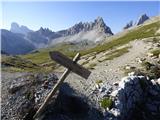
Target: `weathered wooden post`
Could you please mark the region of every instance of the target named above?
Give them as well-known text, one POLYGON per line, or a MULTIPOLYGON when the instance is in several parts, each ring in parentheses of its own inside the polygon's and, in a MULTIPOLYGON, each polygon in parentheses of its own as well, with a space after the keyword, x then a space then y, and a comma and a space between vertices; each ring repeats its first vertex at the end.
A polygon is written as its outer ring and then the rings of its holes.
POLYGON ((70 72, 72 71, 81 76, 85 78, 86 79, 88 78, 91 72, 86 69, 85 68, 81 66, 76 63, 79 59, 80 58, 80 54, 78 52, 76 55, 73 59, 73 61, 64 55, 58 52, 58 51, 54 51, 49 53, 52 60, 54 60, 58 63, 62 65, 67 68, 60 78, 56 85, 53 88, 46 98, 45 100, 36 113, 33 118, 35 119, 36 118, 42 113, 45 108, 52 97, 54 95, 61 85, 70 72))

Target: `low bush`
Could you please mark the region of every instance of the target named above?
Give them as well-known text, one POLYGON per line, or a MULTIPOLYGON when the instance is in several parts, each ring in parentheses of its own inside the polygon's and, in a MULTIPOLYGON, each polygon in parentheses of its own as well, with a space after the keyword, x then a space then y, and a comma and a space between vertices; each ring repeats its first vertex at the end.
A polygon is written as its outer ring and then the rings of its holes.
POLYGON ((105 109, 108 109, 106 108, 111 109, 113 102, 111 98, 107 97, 103 98, 100 102, 101 107, 105 109))

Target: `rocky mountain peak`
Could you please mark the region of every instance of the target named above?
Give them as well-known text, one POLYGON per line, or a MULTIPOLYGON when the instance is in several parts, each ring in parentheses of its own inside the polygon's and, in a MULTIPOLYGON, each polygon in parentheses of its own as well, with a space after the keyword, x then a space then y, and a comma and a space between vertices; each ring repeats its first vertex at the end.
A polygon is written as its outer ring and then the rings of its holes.
POLYGON ((95 20, 95 23, 102 24, 104 24, 104 21, 102 17, 98 16, 95 20))
POLYGON ((48 28, 45 28, 41 27, 37 32, 41 34, 53 33, 51 32, 53 31, 48 28))
POLYGON ((59 30, 59 34, 62 34, 64 36, 72 35, 76 34, 80 32, 84 32, 83 31, 85 32, 96 29, 97 30, 101 32, 105 32, 104 33, 109 35, 113 35, 113 34, 110 28, 107 26, 106 25, 102 17, 98 17, 93 21, 95 22, 80 22, 76 24, 68 29, 60 31, 59 30))
POLYGON ((11 23, 11 29, 19 28, 19 24, 15 22, 11 23))
POLYGON ((24 25, 20 26, 18 23, 14 22, 10 24, 12 25, 11 26, 10 31, 14 33, 20 33, 25 35, 30 32, 32 32, 32 30, 31 30, 25 26, 24 25))
POLYGON ((41 38, 45 37, 47 39, 51 39, 56 38, 61 36, 57 34, 48 28, 39 27, 41 28, 37 31, 36 32, 38 35, 39 36, 43 37, 41 38))
POLYGON ((137 22, 136 21, 136 25, 138 25, 142 24, 147 20, 150 18, 145 14, 142 14, 139 18, 137 22))
POLYGON ((97 30, 97 27, 100 31, 110 35, 114 35, 113 34, 111 30, 105 23, 102 17, 97 17, 97 20, 96 18, 94 22, 93 25, 94 23, 94 28, 96 28, 97 30))
POLYGON ((123 29, 127 29, 133 26, 133 21, 131 21, 125 25, 123 29))

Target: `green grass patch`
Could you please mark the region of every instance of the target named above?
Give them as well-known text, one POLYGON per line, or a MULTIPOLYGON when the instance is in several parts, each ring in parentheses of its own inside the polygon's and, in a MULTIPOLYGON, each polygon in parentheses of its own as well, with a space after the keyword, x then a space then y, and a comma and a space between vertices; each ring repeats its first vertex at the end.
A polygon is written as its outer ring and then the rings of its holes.
POLYGON ((154 63, 154 64, 147 61, 143 63, 142 62, 143 71, 145 75, 150 77, 152 79, 156 79, 160 77, 160 67, 156 64, 158 63, 154 63))
POLYGON ((99 84, 104 82, 101 80, 96 80, 96 84, 99 84))
POLYGON ((98 64, 94 63, 91 63, 90 65, 89 63, 88 69, 96 69, 94 67, 98 64))
POLYGON ((123 48, 116 50, 112 53, 110 54, 112 55, 108 55, 108 57, 104 60, 112 60, 117 57, 119 57, 128 52, 130 51, 128 51, 129 47, 124 47, 126 48, 123 48))
POLYGON ((39 69, 37 68, 41 67, 36 64, 30 61, 17 56, 2 56, 1 62, 2 66, 5 66, 18 68, 25 69, 25 68, 30 69, 39 69))
POLYGON ((150 52, 154 55, 152 56, 154 56, 158 57, 160 53, 160 48, 156 49, 155 49, 150 52))
POLYGON ((109 109, 112 107, 113 102, 111 98, 107 97, 103 98, 100 102, 101 107, 104 109, 110 108, 109 109))
POLYGON ((43 49, 40 49, 39 52, 29 54, 21 56, 23 58, 30 60, 35 63, 38 64, 42 64, 47 63, 52 61, 53 62, 50 58, 49 53, 49 51, 59 51, 64 54, 71 58, 73 58, 76 54, 78 51, 79 50, 76 50, 75 46, 71 44, 67 43, 61 43, 63 44, 58 44, 52 47, 43 49))
POLYGON ((80 65, 83 65, 88 64, 90 62, 87 60, 80 65))
POLYGON ((117 57, 119 57, 128 52, 130 51, 128 49, 131 47, 123 47, 125 48, 117 49, 115 50, 107 54, 106 53, 106 58, 102 60, 99 60, 99 62, 102 62, 106 60, 112 60, 117 57))

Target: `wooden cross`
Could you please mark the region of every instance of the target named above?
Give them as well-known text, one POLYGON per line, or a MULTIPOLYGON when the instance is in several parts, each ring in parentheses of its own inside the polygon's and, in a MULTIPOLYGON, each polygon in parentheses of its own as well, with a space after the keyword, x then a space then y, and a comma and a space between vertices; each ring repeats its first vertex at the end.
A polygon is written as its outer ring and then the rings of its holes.
POLYGON ((78 52, 76 55, 73 59, 73 61, 64 55, 57 51, 52 51, 54 52, 49 52, 49 54, 52 60, 54 60, 58 63, 62 65, 67 68, 60 78, 57 83, 53 88, 46 98, 45 100, 36 113, 33 118, 35 119, 36 118, 40 115, 45 108, 49 101, 59 88, 65 79, 69 74, 72 71, 77 74, 86 79, 88 78, 91 73, 90 71, 76 63, 80 58, 80 54, 78 52))

